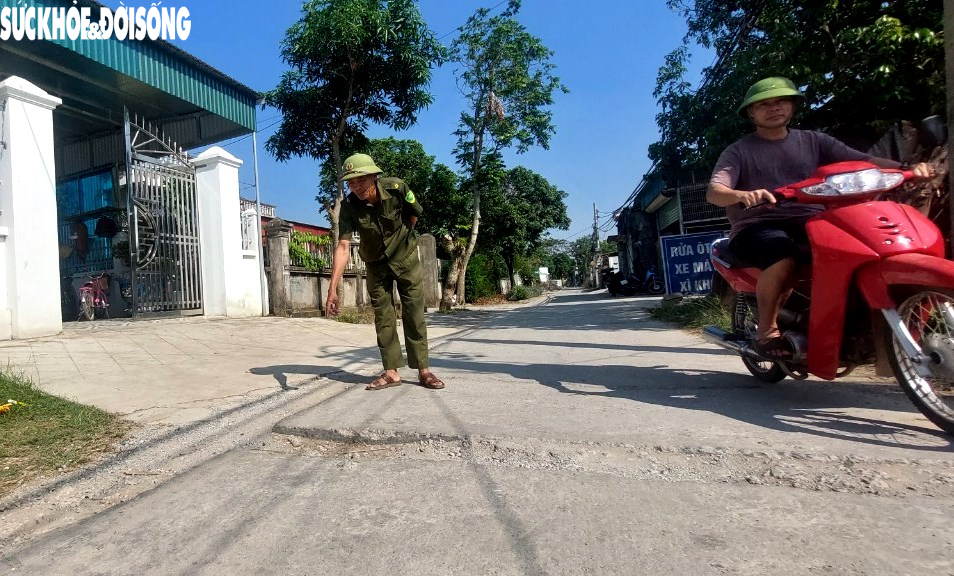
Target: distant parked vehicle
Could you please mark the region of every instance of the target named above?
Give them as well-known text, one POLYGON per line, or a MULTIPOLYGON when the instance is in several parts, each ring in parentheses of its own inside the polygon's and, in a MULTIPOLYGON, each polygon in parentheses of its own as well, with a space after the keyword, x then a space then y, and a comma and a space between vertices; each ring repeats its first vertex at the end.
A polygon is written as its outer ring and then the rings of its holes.
POLYGON ((605 268, 602 273, 602 278, 609 294, 615 297, 616 295, 629 296, 640 294, 648 294, 655 295, 662 294, 665 290, 664 282, 657 273, 654 266, 650 266, 647 270, 645 276, 641 279, 633 274, 624 275, 609 268, 605 268))

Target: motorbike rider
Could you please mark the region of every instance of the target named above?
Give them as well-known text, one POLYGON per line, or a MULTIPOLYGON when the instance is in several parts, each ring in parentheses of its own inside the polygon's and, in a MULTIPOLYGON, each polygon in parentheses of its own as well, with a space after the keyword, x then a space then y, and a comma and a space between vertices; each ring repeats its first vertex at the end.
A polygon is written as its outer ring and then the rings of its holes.
MULTIPOLYGON (((805 227, 808 218, 822 210, 823 206, 792 203, 777 205, 771 190, 808 178, 819 166, 841 161, 868 161, 882 168, 899 168, 901 164, 893 160, 875 157, 851 148, 838 140, 821 132, 788 128, 797 105, 805 98, 789 78, 768 76, 749 87, 737 111, 740 116, 749 118, 755 129, 726 148, 719 158, 711 176, 706 198, 708 202, 726 209, 731 226, 729 249, 743 262, 762 270, 757 282, 758 324, 755 348, 764 357, 776 360, 790 359, 793 354, 790 344, 782 337, 777 324, 778 312, 792 291, 799 266, 808 263, 810 255, 805 227)), ((931 177, 930 165, 922 163, 912 167, 915 176, 921 178, 931 177)))

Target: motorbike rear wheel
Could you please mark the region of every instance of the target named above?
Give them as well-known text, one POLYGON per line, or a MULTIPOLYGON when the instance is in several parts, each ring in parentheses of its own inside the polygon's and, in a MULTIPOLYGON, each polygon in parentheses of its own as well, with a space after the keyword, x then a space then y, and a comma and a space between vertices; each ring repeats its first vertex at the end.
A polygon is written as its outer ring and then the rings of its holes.
POLYGON ((938 289, 929 289, 915 292, 904 300, 898 308, 899 315, 914 339, 921 347, 932 373, 929 377, 922 376, 917 370, 917 366, 903 350, 890 329, 885 330, 885 345, 892 371, 907 395, 917 407, 929 420, 949 434, 954 434, 954 290, 938 289))
POLYGON ((95 316, 95 307, 93 302, 91 293, 85 291, 81 294, 80 309, 80 319, 84 318, 87 320, 93 320, 95 316))
MULTIPOLYGON (((737 295, 735 309, 733 316, 732 327, 735 334, 744 335, 749 341, 754 342, 757 324, 751 310, 742 295, 737 295)), ((783 380, 786 376, 785 372, 776 362, 760 362, 744 355, 740 357, 744 365, 755 378, 763 382, 773 384, 783 380)))

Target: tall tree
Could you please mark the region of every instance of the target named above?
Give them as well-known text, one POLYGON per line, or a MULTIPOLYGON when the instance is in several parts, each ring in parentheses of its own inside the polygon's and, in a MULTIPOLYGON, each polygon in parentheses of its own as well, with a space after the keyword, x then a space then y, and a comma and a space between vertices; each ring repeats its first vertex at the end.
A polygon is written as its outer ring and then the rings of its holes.
MULTIPOLYGON (((397 130, 405 129, 415 123, 418 113, 433 101, 428 88, 432 67, 442 62, 446 52, 423 20, 414 0, 308 0, 303 4, 300 20, 289 28, 281 45, 281 56, 289 67, 276 88, 266 94, 265 103, 277 108, 282 114, 281 127, 266 143, 266 149, 282 162, 296 156, 307 156, 320 160, 330 160, 340 177, 343 149, 353 149, 366 141, 364 132, 370 123, 383 124, 397 130)), ((327 213, 335 241, 338 236, 338 217, 344 188, 337 180, 333 191, 319 196, 321 208, 327 213)))
POLYGON ((707 172, 725 146, 751 128, 734 112, 746 87, 760 78, 772 75, 788 76, 804 89, 808 100, 796 120, 800 126, 825 130, 861 148, 871 144, 889 123, 902 119, 917 120, 945 110, 943 0, 859 0, 845 3, 823 0, 667 0, 670 7, 685 16, 689 28, 682 45, 671 53, 659 71, 655 94, 662 108, 657 119, 662 139, 650 147, 650 155, 665 178, 674 184, 687 169, 707 172), (704 69, 702 86, 696 91, 685 78, 692 43, 716 50, 718 61, 704 69))
POLYGON ((554 102, 553 93, 558 90, 566 92, 565 86, 552 74, 554 67, 550 62, 553 53, 537 38, 532 35, 515 19, 520 7, 520 0, 509 0, 507 7, 500 15, 490 16, 491 9, 480 9, 462 26, 460 35, 451 46, 453 60, 458 64, 457 75, 467 106, 460 119, 455 156, 465 175, 472 197, 472 220, 466 245, 462 250, 452 242, 453 260, 443 295, 441 308, 445 309, 455 292, 463 302, 467 263, 476 246, 481 220, 481 188, 486 179, 481 174, 486 156, 514 146, 519 154, 536 145, 548 149, 550 137, 555 131, 549 106, 554 102))
POLYGON ((552 238, 543 238, 530 257, 537 266, 546 266, 549 270, 550 278, 572 281, 576 261, 569 252, 570 248, 568 241, 552 238))
POLYGON ((480 240, 483 246, 498 249, 507 267, 511 281, 516 285, 516 258, 531 255, 541 243, 547 230, 554 228, 566 230, 570 223, 564 198, 568 195, 551 184, 542 176, 522 166, 518 166, 508 171, 496 198, 488 205, 486 226, 480 240))
POLYGON ((575 272, 579 274, 579 278, 584 285, 593 278, 593 270, 592 270, 596 248, 594 240, 590 234, 573 240, 569 245, 569 252, 574 261, 575 272))
POLYGON ((585 285, 588 282, 592 283, 594 279, 594 274, 599 272, 593 268, 600 263, 596 261, 595 256, 610 255, 615 255, 618 249, 616 245, 612 244, 605 240, 600 240, 598 244, 594 241, 593 236, 588 235, 576 239, 570 242, 568 251, 573 259, 576 267, 585 285))

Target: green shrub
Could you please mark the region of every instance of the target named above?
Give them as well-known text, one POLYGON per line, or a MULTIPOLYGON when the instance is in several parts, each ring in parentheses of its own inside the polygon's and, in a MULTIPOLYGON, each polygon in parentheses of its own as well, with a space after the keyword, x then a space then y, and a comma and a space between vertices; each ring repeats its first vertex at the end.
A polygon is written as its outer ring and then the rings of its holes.
POLYGON ((498 293, 496 278, 497 278, 496 267, 491 258, 483 254, 474 254, 471 258, 468 264, 465 282, 465 292, 467 301, 470 302, 483 298, 491 297, 498 293))
POLYGON ((319 254, 319 251, 327 251, 320 247, 329 246, 331 241, 330 236, 320 236, 304 232, 293 230, 290 237, 289 244, 289 254, 292 265, 303 267, 313 272, 317 272, 328 267, 328 260, 319 254))
POLYGON ((542 294, 542 290, 538 287, 534 287, 523 285, 513 287, 508 297, 509 300, 516 301, 526 300, 538 296, 542 294))

